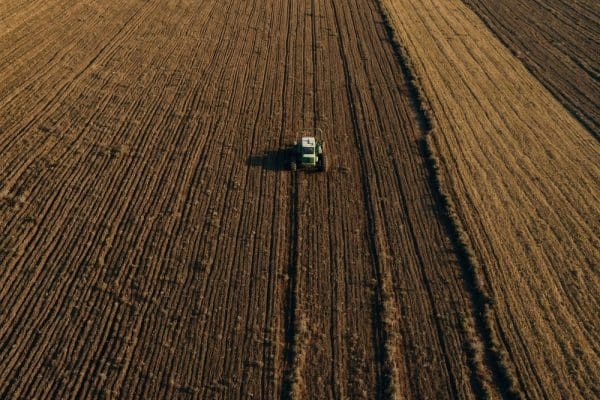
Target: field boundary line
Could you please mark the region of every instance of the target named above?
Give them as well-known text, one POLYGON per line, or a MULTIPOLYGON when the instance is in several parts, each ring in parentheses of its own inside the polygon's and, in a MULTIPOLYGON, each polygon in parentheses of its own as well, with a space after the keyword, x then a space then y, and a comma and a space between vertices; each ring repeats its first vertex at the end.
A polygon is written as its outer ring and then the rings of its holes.
MULTIPOLYGON (((472 5, 465 1, 461 0, 461 1, 468 9, 472 11, 494 37, 497 38, 507 51, 514 56, 517 61, 528 71, 535 80, 539 82, 550 95, 552 97, 577 121, 597 140, 600 142, 600 133, 592 126, 590 122, 586 121, 584 117, 584 111, 578 111, 574 110, 572 105, 567 104, 566 100, 559 97, 554 92, 543 80, 538 78, 538 74, 532 69, 530 65, 523 60, 509 45, 507 41, 492 28, 490 20, 479 13, 472 5)), ((594 118, 588 117, 592 120, 594 118)))
POLYGON ((453 201, 444 188, 439 171, 439 160, 434 150, 431 137, 437 133, 437 127, 428 101, 423 92, 419 77, 414 74, 412 63, 407 51, 399 40, 391 22, 390 13, 383 0, 376 0, 382 17, 384 26, 407 83, 409 97, 424 136, 419 143, 426 167, 435 207, 440 211, 440 218, 461 268, 465 285, 469 292, 477 335, 484 345, 483 355, 478 350, 478 341, 469 336, 467 345, 471 365, 475 370, 477 384, 474 388, 479 397, 492 398, 490 388, 483 371, 477 370, 481 362, 485 362, 493 375, 493 383, 504 399, 517 399, 524 398, 513 369, 509 364, 508 355, 501 347, 501 342, 494 323, 493 310, 494 302, 483 282, 481 267, 471 247, 470 240, 459 219, 453 201))

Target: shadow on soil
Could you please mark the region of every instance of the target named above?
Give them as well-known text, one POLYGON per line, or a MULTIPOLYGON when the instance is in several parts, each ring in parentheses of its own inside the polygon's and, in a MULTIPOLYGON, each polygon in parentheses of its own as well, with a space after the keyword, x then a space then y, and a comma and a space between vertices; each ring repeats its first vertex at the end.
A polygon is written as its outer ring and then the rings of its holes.
POLYGON ((271 150, 258 154, 249 156, 246 162, 249 167, 260 167, 265 170, 274 171, 284 171, 289 169, 289 165, 292 155, 290 149, 279 149, 275 150, 271 150))

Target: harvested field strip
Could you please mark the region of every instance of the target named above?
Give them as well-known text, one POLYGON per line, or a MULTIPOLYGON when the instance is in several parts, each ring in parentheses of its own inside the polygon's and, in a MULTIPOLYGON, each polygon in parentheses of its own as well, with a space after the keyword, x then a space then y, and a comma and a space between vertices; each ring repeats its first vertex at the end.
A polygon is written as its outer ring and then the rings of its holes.
POLYGON ((490 0, 463 0, 467 5, 477 13, 486 24, 511 51, 532 73, 543 84, 599 139, 600 132, 600 70, 598 64, 598 56, 600 52, 600 9, 597 2, 592 0, 575 1, 569 0, 534 0, 501 2, 490 0))
POLYGON ((385 0, 392 24, 411 61, 422 93, 429 101, 434 127, 431 143, 438 159, 443 188, 456 206, 457 218, 465 229, 476 261, 482 268, 482 280, 495 305, 488 319, 498 340, 494 345, 500 352, 511 375, 513 370, 520 389, 529 397, 591 397, 597 380, 598 347, 598 322, 594 311, 598 306, 598 289, 599 239, 595 227, 599 220, 597 205, 600 152, 596 141, 498 41, 469 9, 458 1, 413 3, 401 0, 385 0))
POLYGON ((434 130, 434 122, 428 102, 423 96, 420 82, 413 72, 414 68, 403 46, 398 40, 391 21, 389 12, 385 4, 379 2, 388 35, 393 45, 407 83, 409 96, 419 117, 420 124, 425 136, 419 140, 423 156, 426 160, 432 194, 441 220, 450 239, 462 271, 465 287, 469 292, 474 317, 461 316, 461 325, 468 342, 465 347, 471 369, 473 389, 477 398, 516 397, 520 394, 513 382, 512 374, 506 370, 505 362, 495 345, 496 337, 492 328, 493 323, 489 319, 489 306, 491 298, 482 282, 480 266, 474 258, 461 224, 456 217, 454 203, 441 186, 441 178, 439 174, 439 162, 433 151, 431 143, 431 134, 434 130))

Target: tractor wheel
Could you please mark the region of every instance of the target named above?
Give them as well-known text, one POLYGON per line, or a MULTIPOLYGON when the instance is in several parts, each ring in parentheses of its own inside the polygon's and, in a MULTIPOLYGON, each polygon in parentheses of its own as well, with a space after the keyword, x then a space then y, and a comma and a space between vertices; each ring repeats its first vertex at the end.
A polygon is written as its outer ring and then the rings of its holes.
POLYGON ((323 172, 327 171, 327 166, 328 168, 326 156, 323 153, 320 158, 321 160, 321 171, 323 172))
POLYGON ((294 172, 297 170, 297 166, 295 161, 294 163, 293 160, 290 164, 290 169, 293 173, 294 172))

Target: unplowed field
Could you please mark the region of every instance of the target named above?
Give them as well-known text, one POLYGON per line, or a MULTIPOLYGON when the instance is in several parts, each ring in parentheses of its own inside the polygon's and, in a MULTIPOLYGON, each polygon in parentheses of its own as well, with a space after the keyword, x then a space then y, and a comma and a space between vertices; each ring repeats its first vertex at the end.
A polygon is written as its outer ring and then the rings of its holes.
POLYGON ((522 1, 464 0, 502 41, 561 102, 593 133, 597 135, 600 130, 600 6, 596 0, 532 0, 522 1))
POLYGON ((438 160, 442 186, 456 208, 455 220, 465 229, 468 246, 473 250, 472 263, 485 292, 492 298, 486 321, 504 373, 513 390, 528 398, 598 398, 600 379, 599 337, 600 263, 600 147, 595 139, 487 28, 477 15, 460 1, 434 1, 384 0, 399 41, 410 59, 434 126, 429 141, 438 160))
POLYGON ((439 218, 418 140, 423 134, 402 70, 382 22, 380 10, 374 1, 128 1, 56 0, 30 2, 11 0, 0 5, 0 264, 0 398, 90 397, 183 398, 379 398, 391 393, 434 398, 473 397, 481 389, 478 373, 465 350, 466 343, 477 343, 478 334, 464 324, 476 318, 470 293, 439 218), (284 150, 301 127, 324 127, 332 168, 327 174, 290 174, 285 168, 284 150))

